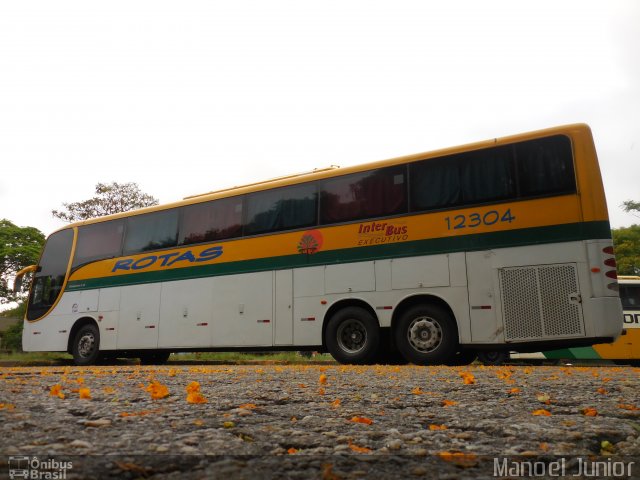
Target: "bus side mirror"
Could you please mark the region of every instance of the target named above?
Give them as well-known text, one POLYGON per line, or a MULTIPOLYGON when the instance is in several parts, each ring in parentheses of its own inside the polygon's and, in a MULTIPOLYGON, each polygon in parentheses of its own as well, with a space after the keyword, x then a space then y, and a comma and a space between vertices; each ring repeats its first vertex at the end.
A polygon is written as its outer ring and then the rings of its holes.
POLYGON ((13 288, 13 293, 15 294, 19 294, 17 293, 21 292, 22 284, 23 277, 21 276, 15 278, 13 288))
POLYGON ((28 273, 35 272, 39 271, 42 268, 35 265, 30 266, 26 267, 21 270, 17 273, 14 281, 13 290, 14 294, 20 293, 23 281, 23 277, 28 273))

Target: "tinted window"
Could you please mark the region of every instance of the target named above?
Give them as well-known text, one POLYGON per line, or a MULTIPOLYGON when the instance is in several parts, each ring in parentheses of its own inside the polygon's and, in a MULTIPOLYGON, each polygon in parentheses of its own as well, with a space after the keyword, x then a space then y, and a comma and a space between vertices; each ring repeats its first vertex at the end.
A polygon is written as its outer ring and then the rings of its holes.
POLYGON ((33 285, 31 290, 27 314, 28 320, 34 320, 44 315, 55 302, 62 290, 70 257, 73 240, 73 232, 70 228, 53 234, 48 238, 39 264, 39 268, 34 277, 33 285))
POLYGON ((620 295, 622 302, 623 308, 627 310, 640 310, 640 285, 625 285, 619 284, 619 289, 620 295))
POLYGON ((411 192, 411 200, 412 210, 422 210, 435 209, 467 204, 481 203, 509 198, 514 195, 514 188, 513 161, 510 147, 500 147, 463 153, 410 164, 411 192))
POLYGON ((246 222, 243 234, 248 235, 289 229, 300 228, 316 224, 317 200, 316 187, 315 183, 312 183, 264 191, 251 194, 246 196, 246 222))
POLYGON ((325 224, 336 223, 359 219, 380 217, 397 214, 406 211, 406 195, 405 166, 400 166, 326 179, 321 184, 321 192, 320 223, 325 224))
POLYGON ((120 255, 122 247, 122 243, 124 228, 124 220, 115 220, 106 222, 83 226, 78 229, 78 237, 73 264, 73 268, 93 261, 103 259, 112 258, 120 255))
POLYGON ((576 190, 571 143, 569 138, 564 136, 554 136, 520 143, 515 145, 519 183, 519 194, 524 197, 558 193, 557 194, 572 192, 576 190))
POLYGON ((146 251, 176 246, 177 242, 178 222, 178 209, 141 215, 128 218, 123 255, 128 255, 146 251))
POLYGON ((570 140, 563 136, 556 136, 458 154, 413 163, 409 165, 411 188, 411 211, 420 211, 494 202, 510 199, 525 198, 547 195, 559 195, 575 191, 575 180, 570 140))
POLYGON ((193 205, 184 208, 179 244, 191 244, 237 237, 241 235, 242 227, 242 197, 233 197, 205 203, 193 205))

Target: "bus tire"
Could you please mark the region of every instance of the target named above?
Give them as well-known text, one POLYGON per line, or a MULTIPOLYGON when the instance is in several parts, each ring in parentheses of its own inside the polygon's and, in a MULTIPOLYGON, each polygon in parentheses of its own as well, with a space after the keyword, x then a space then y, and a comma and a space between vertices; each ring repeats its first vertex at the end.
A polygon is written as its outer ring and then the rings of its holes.
POLYGON ((446 362, 446 365, 451 366, 464 366, 472 364, 478 357, 478 353, 473 350, 464 349, 456 353, 450 360, 446 362))
POLYGON ((100 359, 100 353, 99 349, 100 337, 98 327, 91 323, 89 323, 82 326, 76 333, 73 340, 71 351, 75 364, 81 366, 94 364, 100 359))
POLYGON ((424 304, 411 307, 402 314, 396 326, 394 334, 397 347, 406 359, 410 362, 417 365, 442 364, 453 360, 458 349, 457 332, 454 320, 446 310, 436 305, 424 304))
POLYGON ((364 308, 354 306, 341 309, 332 316, 327 325, 325 333, 325 342, 328 350, 335 360, 342 364, 366 364, 371 362, 377 353, 380 339, 379 325, 373 315, 364 308))
POLYGON ((501 365, 510 360, 510 356, 508 352, 502 351, 482 351, 478 353, 478 360, 485 365, 492 365, 496 366, 501 365))

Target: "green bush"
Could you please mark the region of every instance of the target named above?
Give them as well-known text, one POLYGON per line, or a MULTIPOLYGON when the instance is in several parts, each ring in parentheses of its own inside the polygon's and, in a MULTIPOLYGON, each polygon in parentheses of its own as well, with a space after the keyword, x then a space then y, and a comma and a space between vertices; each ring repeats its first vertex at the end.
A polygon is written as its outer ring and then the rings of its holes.
POLYGON ((18 352, 22 352, 22 344, 23 322, 21 321, 7 329, 2 336, 2 348, 8 350, 18 352))

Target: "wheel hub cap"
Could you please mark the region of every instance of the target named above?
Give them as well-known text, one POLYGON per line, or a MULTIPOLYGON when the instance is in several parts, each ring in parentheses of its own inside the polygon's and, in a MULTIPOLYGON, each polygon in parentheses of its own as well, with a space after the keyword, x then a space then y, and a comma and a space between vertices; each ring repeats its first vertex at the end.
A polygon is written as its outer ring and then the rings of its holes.
POLYGON ((436 349, 442 343, 442 329, 439 323, 428 317, 421 317, 414 320, 411 324, 408 330, 407 335, 410 344, 417 350, 423 353, 427 353, 436 349))
POLYGON ((78 346, 78 352, 82 357, 86 357, 90 355, 94 347, 95 341, 94 336, 90 334, 85 334, 80 340, 78 346))
POLYGON ((358 319, 347 319, 338 326, 337 337, 338 344, 341 349, 351 354, 356 353, 363 349, 365 347, 367 338, 365 326, 358 319))

